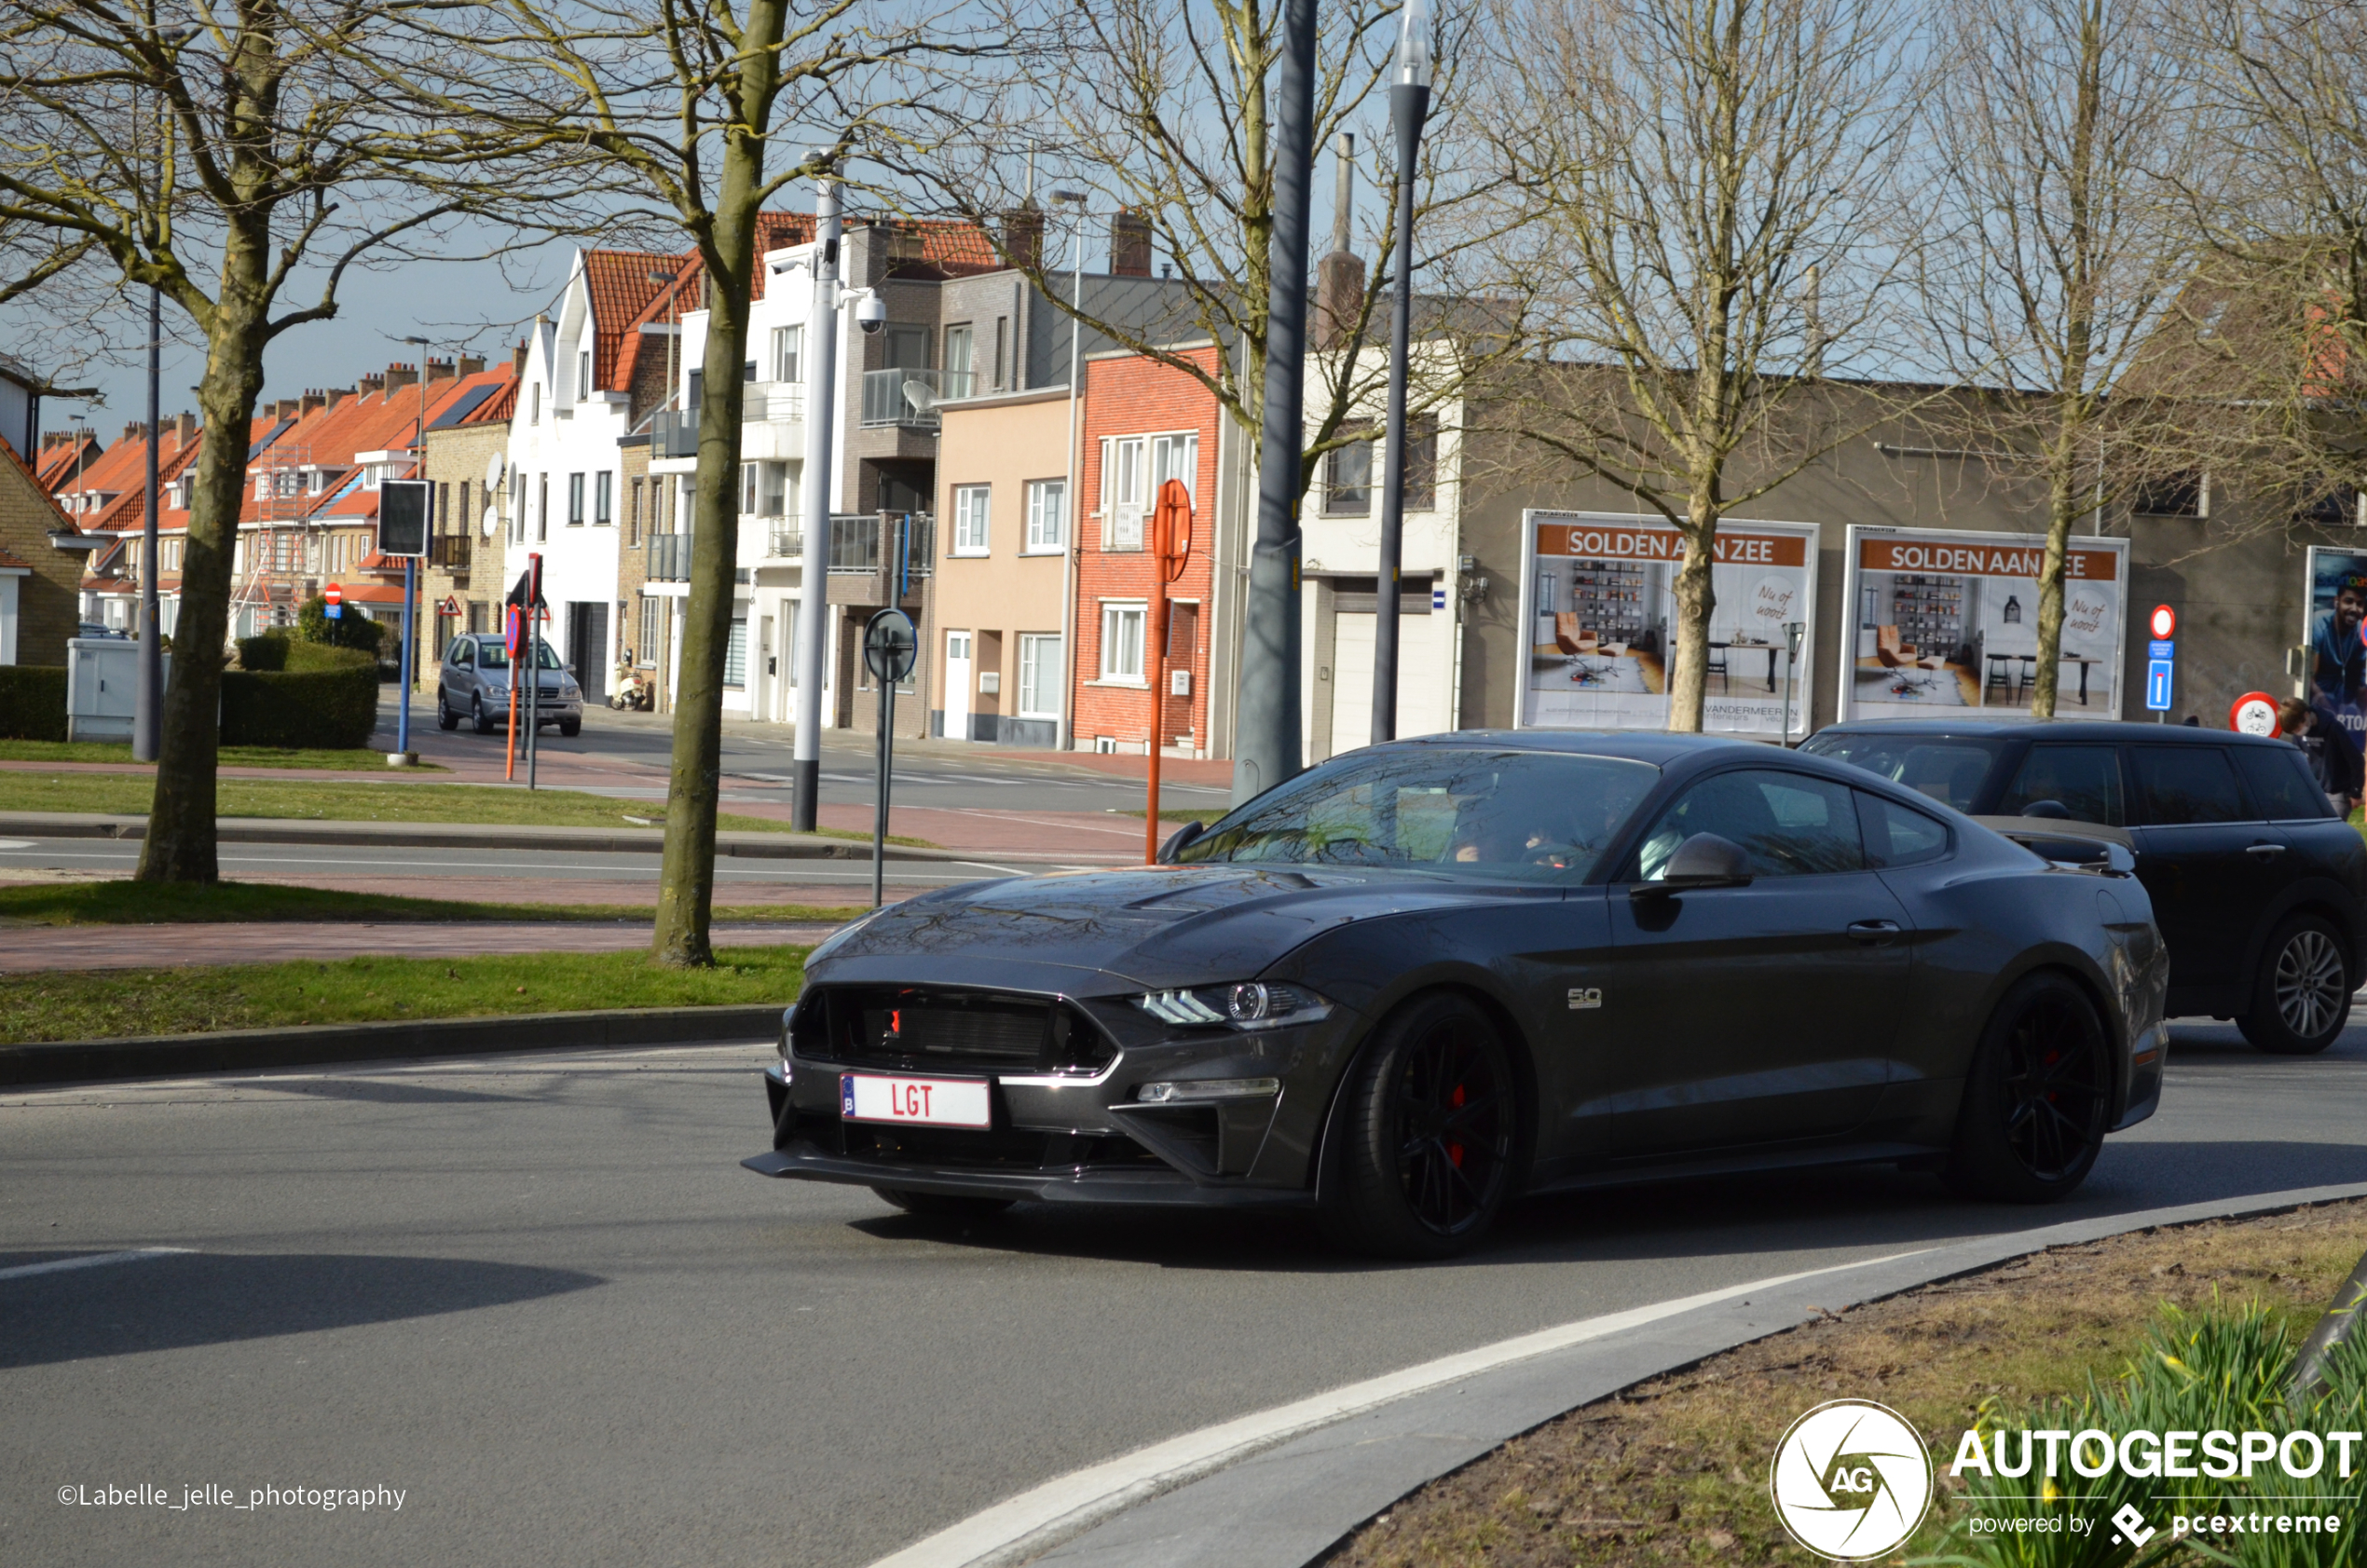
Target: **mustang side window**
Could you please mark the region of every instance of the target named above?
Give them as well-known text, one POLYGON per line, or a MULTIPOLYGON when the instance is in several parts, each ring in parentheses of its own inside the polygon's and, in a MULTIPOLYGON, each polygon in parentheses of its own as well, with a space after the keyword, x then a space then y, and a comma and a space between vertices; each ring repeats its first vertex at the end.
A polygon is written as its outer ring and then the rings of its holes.
POLYGON ((1902 867, 1941 858, 1950 850, 1950 835, 1946 825, 1931 816, 1865 792, 1856 792, 1868 862, 1880 868, 1902 867))
POLYGON ((2035 800, 2052 800, 2061 804, 2074 820, 2114 826, 2126 826, 2117 749, 2112 746, 2044 743, 2033 745, 1994 809, 1994 815, 2016 816, 2035 800))
POLYGON ((1679 844, 1700 833, 1712 833, 1743 848, 1754 877, 1775 877, 1860 870, 1867 865, 1851 791, 1844 785, 1804 775, 1772 770, 1744 769, 1716 775, 1692 786, 1662 814, 1638 852, 1640 879, 1660 880, 1679 844))

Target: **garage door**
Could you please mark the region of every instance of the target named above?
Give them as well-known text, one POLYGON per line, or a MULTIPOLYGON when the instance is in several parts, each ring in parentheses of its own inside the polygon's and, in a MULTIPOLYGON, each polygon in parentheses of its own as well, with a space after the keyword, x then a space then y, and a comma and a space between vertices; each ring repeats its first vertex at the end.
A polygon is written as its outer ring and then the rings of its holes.
MULTIPOLYGON (((1451 729, 1452 616, 1441 614, 1401 616, 1398 680, 1397 734, 1402 737, 1438 732, 1451 729)), ((1332 752, 1335 755, 1368 743, 1371 732, 1372 681, 1376 617, 1369 613, 1340 613, 1334 620, 1332 752)))

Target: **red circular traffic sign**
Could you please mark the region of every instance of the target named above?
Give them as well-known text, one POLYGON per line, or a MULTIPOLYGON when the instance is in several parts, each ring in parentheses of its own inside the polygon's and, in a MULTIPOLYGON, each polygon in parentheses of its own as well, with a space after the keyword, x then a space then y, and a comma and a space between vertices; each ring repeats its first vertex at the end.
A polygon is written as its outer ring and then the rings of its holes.
POLYGON ((343 594, 341 586, 334 582, 327 585, 322 591, 325 603, 330 606, 336 606, 342 603, 343 594))
POLYGON ((2169 640, 2174 636, 2177 618, 2174 609, 2166 604, 2155 607, 2151 614, 2149 622, 2152 635, 2155 640, 2169 640))
POLYGON ((2252 691, 2238 697, 2231 706, 2229 716, 2230 729, 2238 732, 2275 738, 2281 736, 2281 725, 2277 700, 2265 692, 2252 691))

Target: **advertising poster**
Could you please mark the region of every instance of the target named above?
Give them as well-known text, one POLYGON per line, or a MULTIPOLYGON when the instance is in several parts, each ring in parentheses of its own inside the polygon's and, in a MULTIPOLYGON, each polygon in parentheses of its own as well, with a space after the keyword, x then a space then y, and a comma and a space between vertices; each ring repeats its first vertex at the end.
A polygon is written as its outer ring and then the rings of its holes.
MULTIPOLYGON (((1844 648, 1839 711, 1840 719, 1943 716, 1953 708, 2027 713, 2037 677, 2038 577, 2045 541, 2035 536, 1852 526, 1849 535, 1844 648)), ((2110 718, 2120 717, 2128 540, 2076 536, 2069 541, 2056 716, 2110 718)))
MULTIPOLYGON (((1683 536, 1664 522, 1633 515, 1532 511, 1524 516, 1528 539, 1522 622, 1530 629, 1530 654, 1519 715, 1523 727, 1610 729, 1662 729, 1667 723, 1667 672, 1676 615, 1673 585, 1683 556, 1683 536)), ((1775 736, 1782 730, 1788 694, 1792 736, 1806 735, 1812 636, 1804 636, 1797 665, 1786 651, 1786 623, 1813 624, 1814 525, 1730 520, 1720 525, 1715 554, 1705 725, 1709 731, 1775 736)))
POLYGON ((2314 704, 2331 711, 2356 742, 2367 743, 2367 644, 2361 641, 2362 621, 2367 621, 2367 552, 2314 547, 2308 551, 2309 596, 2305 637, 2309 651, 2310 697, 2314 704))

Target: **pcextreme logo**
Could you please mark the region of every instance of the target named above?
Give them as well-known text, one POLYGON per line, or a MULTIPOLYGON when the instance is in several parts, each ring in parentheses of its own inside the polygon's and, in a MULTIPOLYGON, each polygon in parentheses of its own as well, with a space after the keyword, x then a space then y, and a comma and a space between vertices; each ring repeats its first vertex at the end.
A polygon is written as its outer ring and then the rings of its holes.
POLYGON ((1778 1444, 1771 1474, 1771 1491, 1777 1516, 1794 1540, 1810 1552, 1835 1561, 1857 1561, 1889 1553, 1911 1536, 1927 1513, 1934 1495, 1934 1470, 1923 1439, 1903 1417, 1879 1403, 1844 1398, 1818 1406, 1796 1420, 1778 1444))

